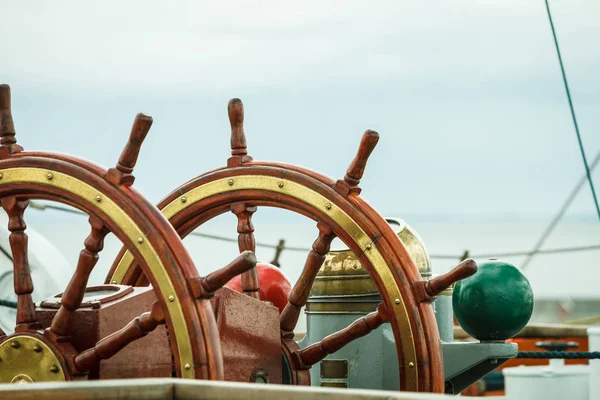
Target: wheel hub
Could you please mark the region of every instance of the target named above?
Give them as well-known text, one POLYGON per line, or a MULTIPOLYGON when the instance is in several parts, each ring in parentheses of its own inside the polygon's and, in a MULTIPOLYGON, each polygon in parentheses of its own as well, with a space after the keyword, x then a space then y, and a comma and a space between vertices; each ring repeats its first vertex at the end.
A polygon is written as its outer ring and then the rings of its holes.
POLYGON ((66 381, 65 373, 57 353, 52 349, 54 347, 40 337, 16 333, 6 337, 0 344, 0 383, 14 383, 19 384, 46 381, 66 381))

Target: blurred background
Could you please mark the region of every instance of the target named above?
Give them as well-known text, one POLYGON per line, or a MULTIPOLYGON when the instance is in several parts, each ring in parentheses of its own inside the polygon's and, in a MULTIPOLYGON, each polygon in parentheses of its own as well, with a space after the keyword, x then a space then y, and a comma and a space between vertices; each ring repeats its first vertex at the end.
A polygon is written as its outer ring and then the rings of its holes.
MULTIPOLYGON (((27 149, 69 153, 111 168, 116 162, 137 112, 144 112, 155 119, 135 169, 136 187, 154 203, 186 180, 225 164, 229 151, 228 99, 239 96, 244 102, 248 151, 256 160, 274 160, 307 167, 341 179, 365 129, 375 129, 382 135, 361 183, 364 197, 384 216, 403 218, 420 233, 432 257, 434 272, 441 273, 453 268, 466 251, 476 259, 496 256, 522 266, 528 257, 504 254, 530 252, 583 175, 584 171, 543 2, 499 1, 480 2, 464 1, 314 1, 294 2, 265 1, 195 2, 191 1, 11 2, 1 0, 0 82, 11 84, 17 139, 27 149)), ((535 321, 566 321, 598 315, 600 264, 600 226, 587 182, 541 248, 545 250, 593 246, 592 250, 538 254, 526 262, 525 274, 531 281, 536 299, 535 321)), ((552 1, 554 18, 585 149, 591 163, 600 151, 600 53, 598 45, 600 3, 590 0, 552 1)), ((26 215, 29 226, 45 236, 73 267, 89 228, 85 217, 49 209, 30 209, 26 215)), ((314 222, 281 210, 260 209, 254 216, 257 241, 274 245, 282 238, 287 246, 310 247, 317 233, 314 222)), ((237 244, 192 235, 184 240, 202 274, 225 265, 237 252, 237 244)), ((227 214, 200 227, 197 232, 236 238, 235 216, 227 214)), ((281 268, 292 281, 298 277, 307 253, 285 249, 280 257, 281 268)), ((101 283, 121 244, 110 237, 90 284, 101 283)), ((273 248, 257 247, 259 260, 272 261, 273 248)), ((56 268, 57 280, 67 283, 71 272, 56 268)), ((600 181, 600 171, 591 176, 600 181)))

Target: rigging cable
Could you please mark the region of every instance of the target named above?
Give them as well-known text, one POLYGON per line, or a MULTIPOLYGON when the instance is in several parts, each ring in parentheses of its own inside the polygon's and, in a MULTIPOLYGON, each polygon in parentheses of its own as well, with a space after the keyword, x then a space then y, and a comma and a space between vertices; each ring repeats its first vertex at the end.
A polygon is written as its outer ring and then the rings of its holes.
MULTIPOLYGON (((532 260, 534 256, 541 248, 556 226, 560 221, 566 212, 568 208, 574 200, 586 181, 586 175, 584 174, 580 179, 576 186, 572 190, 560 209, 544 231, 534 246, 534 248, 522 264, 521 267, 524 271, 532 260)), ((600 150, 590 165, 590 171, 593 171, 600 161, 600 150)))
MULTIPOLYGON (((594 245, 567 247, 542 250, 504 252, 472 255, 468 255, 473 258, 517 257, 520 256, 530 256, 534 254, 549 254, 592 251, 600 250, 600 243, 594 245)), ((87 214, 77 209, 69 208, 31 201, 29 207, 35 209, 42 211, 48 209, 72 213, 83 216, 87 214)), ((256 247, 260 247, 293 251, 300 252, 309 252, 312 248, 290 246, 278 244, 273 244, 261 242, 256 242, 256 247)), ((238 243, 238 239, 224 236, 193 231, 188 235, 227 242, 234 243, 238 243)), ((433 259, 461 260, 461 256, 448 254, 446 255, 438 255, 434 254, 429 257, 433 259)))
POLYGON ((559 46, 555 29, 552 18, 549 4, 549 0, 545 0, 546 9, 550 25, 559 62, 566 93, 575 130, 577 137, 582 158, 586 172, 587 178, 592 194, 598 216, 600 220, 600 208, 591 175, 581 137, 575 113, 565 71, 559 46))

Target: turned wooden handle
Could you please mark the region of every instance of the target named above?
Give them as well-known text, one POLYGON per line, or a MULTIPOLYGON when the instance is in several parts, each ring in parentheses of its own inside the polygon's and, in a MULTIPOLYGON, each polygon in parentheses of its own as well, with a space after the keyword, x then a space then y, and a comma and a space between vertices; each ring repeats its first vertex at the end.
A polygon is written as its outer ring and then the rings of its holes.
POLYGON ((296 353, 296 356, 301 363, 301 367, 309 367, 324 359, 329 354, 334 353, 353 341, 368 334, 389 320, 386 308, 381 302, 376 311, 370 313, 354 322, 345 328, 326 337, 322 341, 315 343, 296 353))
POLYGON ((84 243, 85 248, 81 251, 75 272, 67 286, 66 290, 61 297, 61 306, 52 320, 50 328, 52 332, 59 336, 67 336, 70 328, 72 319, 76 311, 80 306, 83 299, 90 275, 92 271, 99 259, 99 252, 103 249, 105 237, 110 231, 101 220, 91 215, 89 220, 91 227, 91 231, 84 243))
POLYGON ((444 291, 454 283, 473 275, 477 272, 477 265, 475 261, 471 259, 467 259, 462 262, 456 267, 448 273, 433 278, 425 283, 425 290, 428 295, 433 297, 444 291))
POLYGON ((152 117, 140 113, 137 114, 133 124, 129 139, 119 158, 117 169, 122 172, 128 174, 132 172, 137 160, 141 146, 148 133, 153 122, 152 117))
POLYGON ((0 84, 0 111, 4 112, 5 111, 11 112, 11 95, 10 86, 6 84, 0 84))
POLYGON ((312 250, 308 254, 304 267, 299 278, 289 294, 288 301, 280 316, 280 327, 283 332, 292 332, 295 328, 299 318, 302 309, 306 304, 318 272, 322 265, 330 248, 331 243, 335 236, 330 227, 323 223, 318 223, 319 234, 312 246, 312 250))
POLYGON ((228 108, 228 112, 231 128, 231 152, 232 156, 243 156, 247 154, 247 147, 243 124, 244 122, 244 110, 242 101, 237 98, 229 100, 228 108))
POLYGON ((16 143, 14 124, 11 111, 11 95, 10 86, 5 84, 0 84, 0 144, 7 145, 16 143))
POLYGON ((130 343, 146 335, 153 330, 159 325, 165 323, 165 316, 163 308, 159 302, 155 302, 152 306, 151 311, 143 314, 133 320, 123 328, 104 338, 97 342, 95 346, 80 353, 74 357, 74 363, 78 370, 82 372, 86 372, 90 370, 102 360, 108 359, 116 354, 130 343))
POLYGON ((6 84, 0 84, 0 110, 10 110, 11 106, 10 86, 6 84))
POLYGON ((236 276, 241 274, 255 267, 257 262, 255 254, 250 251, 244 251, 228 265, 221 269, 211 273, 202 279, 202 285, 207 292, 212 293, 221 288, 228 282, 236 276))
POLYGON ((351 185, 357 185, 360 181, 363 175, 368 159, 378 142, 379 138, 379 134, 376 132, 368 129, 363 135, 356 155, 347 170, 344 180, 351 185))

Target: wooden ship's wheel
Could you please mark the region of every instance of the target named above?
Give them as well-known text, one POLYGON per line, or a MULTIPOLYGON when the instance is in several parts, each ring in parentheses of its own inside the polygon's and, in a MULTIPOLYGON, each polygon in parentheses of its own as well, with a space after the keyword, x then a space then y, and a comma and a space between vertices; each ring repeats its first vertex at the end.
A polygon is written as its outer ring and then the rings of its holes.
MULTIPOLYGON (((127 144, 120 157, 116 167, 107 170, 86 161, 63 155, 26 151, 16 142, 14 126, 10 108, 10 87, 0 84, 0 204, 9 216, 10 242, 14 267, 14 289, 17 296, 17 312, 15 333, 8 335, 0 331, 0 382, 62 381, 100 374, 98 370, 99 363, 125 351, 135 342, 160 327, 164 332, 162 342, 169 353, 167 374, 185 378, 223 379, 223 364, 214 314, 209 301, 210 293, 237 274, 254 266, 256 262, 254 255, 246 251, 229 266, 206 277, 200 277, 176 232, 159 211, 131 187, 134 178, 132 174, 142 142, 149 130, 153 119, 141 114, 137 115, 127 144), (75 271, 63 294, 44 310, 36 307, 31 297, 34 287, 29 270, 27 252, 28 243, 24 214, 30 199, 50 200, 69 205, 89 214, 90 233, 80 254, 75 271), (131 288, 115 285, 102 288, 114 292, 113 298, 119 297, 120 313, 130 312, 143 295, 149 311, 137 316, 122 328, 114 327, 103 328, 94 333, 89 327, 99 322, 84 319, 105 311, 110 304, 92 300, 88 314, 82 312, 88 278, 98 260, 105 236, 111 232, 121 241, 153 288, 150 302, 145 294, 131 288), (83 348, 79 345, 84 338, 88 343, 83 348)), ((142 369, 133 373, 143 377, 149 372, 142 369)), ((117 371, 112 377, 123 376, 117 371)))
MULTIPOLYGON (((364 133, 357 154, 351 163, 343 179, 333 180, 310 170, 285 164, 253 161, 248 154, 243 124, 244 115, 242 102, 238 99, 229 101, 228 110, 231 126, 231 154, 226 167, 208 172, 182 185, 169 194, 158 206, 180 235, 184 237, 205 222, 223 213, 233 212, 237 217, 239 251, 255 251, 255 243, 252 216, 258 207, 277 207, 301 214, 315 221, 318 232, 300 277, 292 289, 288 303, 277 318, 284 366, 282 381, 294 384, 308 384, 310 367, 350 342, 367 334, 386 322, 390 322, 396 342, 401 390, 444 392, 444 375, 440 340, 431 302, 435 296, 454 282, 473 274, 477 268, 472 259, 464 262, 448 274, 424 282, 403 245, 385 220, 359 196, 361 190, 359 186, 368 158, 379 139, 378 133, 369 130, 364 133), (306 305, 313 282, 335 237, 341 239, 358 258, 373 279, 383 300, 378 309, 319 342, 302 349, 294 342, 294 332, 302 307, 306 305)), ((123 248, 110 272, 107 283, 134 285, 154 284, 143 267, 137 264, 129 249, 123 248)), ((244 293, 253 298, 259 299, 259 281, 255 268, 242 273, 242 286, 244 293)), ((227 376, 228 369, 226 361, 225 372, 227 376)))

